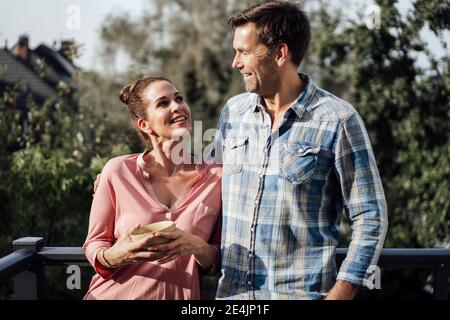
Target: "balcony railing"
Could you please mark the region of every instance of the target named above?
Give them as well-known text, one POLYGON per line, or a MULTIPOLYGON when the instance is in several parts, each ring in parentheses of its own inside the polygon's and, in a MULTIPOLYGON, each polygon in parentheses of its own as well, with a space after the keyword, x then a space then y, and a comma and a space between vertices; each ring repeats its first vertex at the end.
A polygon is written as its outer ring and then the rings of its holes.
MULTIPOLYGON (((28 300, 34 300, 43 299, 44 285, 44 266, 62 266, 67 265, 90 266, 81 247, 43 247, 43 238, 27 237, 13 241, 13 253, 0 259, 0 283, 14 277, 15 299, 28 300)), ((378 264, 380 268, 393 268, 408 269, 413 268, 432 269, 434 282, 433 289, 434 300, 448 300, 449 290, 450 249, 412 249, 400 248, 398 249, 383 249, 378 264)), ((336 257, 337 266, 341 264, 348 250, 338 247, 336 257)))

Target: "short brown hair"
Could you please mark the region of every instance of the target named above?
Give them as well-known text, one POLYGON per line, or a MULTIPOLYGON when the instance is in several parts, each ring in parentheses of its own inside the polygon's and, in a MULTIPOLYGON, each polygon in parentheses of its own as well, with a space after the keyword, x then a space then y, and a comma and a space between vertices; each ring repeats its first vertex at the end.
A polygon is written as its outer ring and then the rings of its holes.
POLYGON ((130 118, 138 134, 143 142, 148 146, 150 145, 150 139, 148 135, 137 127, 137 120, 139 119, 146 120, 146 108, 143 102, 143 93, 146 88, 152 83, 158 81, 166 81, 172 84, 172 82, 166 78, 161 76, 152 76, 143 78, 129 84, 122 88, 119 94, 119 98, 123 103, 127 104, 130 118))
POLYGON ((234 29, 244 24, 252 22, 256 24, 257 34, 260 40, 270 51, 280 44, 283 43, 287 44, 291 53, 292 61, 296 66, 300 65, 307 51, 311 37, 310 24, 306 14, 295 4, 285 1, 266 1, 246 9, 236 16, 229 18, 229 26, 234 29))

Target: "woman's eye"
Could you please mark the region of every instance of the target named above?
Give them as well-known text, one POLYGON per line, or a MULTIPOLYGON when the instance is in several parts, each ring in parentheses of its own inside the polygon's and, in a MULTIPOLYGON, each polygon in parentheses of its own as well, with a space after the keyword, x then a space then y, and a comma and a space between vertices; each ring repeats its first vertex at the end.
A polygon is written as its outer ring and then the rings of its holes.
POLYGON ((176 98, 176 102, 182 102, 183 101, 183 97, 181 96, 177 96, 176 98))
POLYGON ((161 101, 158 105, 158 107, 164 107, 168 105, 168 102, 166 101, 161 101))

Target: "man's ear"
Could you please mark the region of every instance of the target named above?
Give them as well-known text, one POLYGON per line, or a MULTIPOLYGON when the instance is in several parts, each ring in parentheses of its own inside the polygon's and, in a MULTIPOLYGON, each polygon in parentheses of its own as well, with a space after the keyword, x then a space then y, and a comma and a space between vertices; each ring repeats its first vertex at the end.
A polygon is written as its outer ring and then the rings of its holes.
POLYGON ((289 53, 289 48, 286 43, 281 43, 274 49, 275 53, 275 60, 278 66, 282 66, 288 62, 289 61, 289 57, 290 51, 289 53))

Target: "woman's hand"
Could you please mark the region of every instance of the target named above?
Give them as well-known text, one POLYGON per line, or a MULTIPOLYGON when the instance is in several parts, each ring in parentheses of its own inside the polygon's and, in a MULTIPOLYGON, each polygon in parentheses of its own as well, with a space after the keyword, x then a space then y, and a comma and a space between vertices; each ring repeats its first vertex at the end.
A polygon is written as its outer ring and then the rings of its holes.
POLYGON ((155 234, 151 234, 141 240, 134 242, 131 239, 131 233, 140 227, 139 223, 135 228, 129 231, 119 239, 113 246, 109 248, 104 251, 104 257, 110 265, 116 266, 133 263, 142 262, 154 261, 162 257, 162 252, 156 252, 147 248, 149 248, 149 244, 156 236, 155 234))
POLYGON ((186 255, 193 255, 199 265, 203 269, 209 269, 213 263, 214 255, 212 250, 209 244, 201 238, 188 232, 182 230, 177 228, 172 232, 159 232, 155 233, 155 237, 171 240, 170 243, 152 246, 148 249, 156 252, 160 252, 161 256, 157 261, 160 263, 165 263, 186 255))

